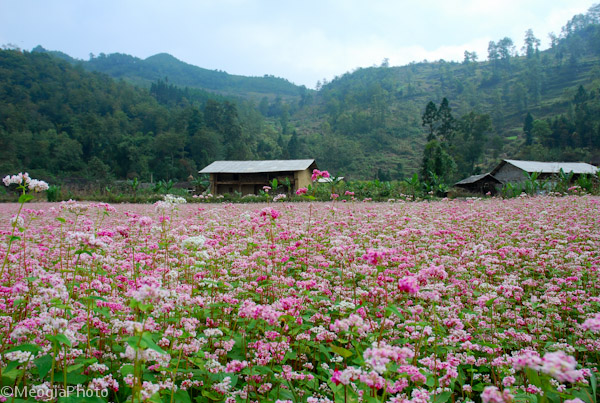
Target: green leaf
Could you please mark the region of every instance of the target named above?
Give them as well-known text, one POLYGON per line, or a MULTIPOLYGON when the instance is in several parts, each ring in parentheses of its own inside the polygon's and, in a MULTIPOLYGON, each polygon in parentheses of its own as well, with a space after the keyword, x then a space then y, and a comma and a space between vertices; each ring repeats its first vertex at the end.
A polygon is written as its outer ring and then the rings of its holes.
POLYGON ((84 384, 88 381, 88 377, 84 375, 80 374, 72 373, 67 376, 67 384, 72 385, 84 384))
POLYGON ((72 343, 64 334, 60 333, 58 333, 55 337, 57 341, 69 347, 72 347, 72 343))
POLYGON ((538 373, 534 370, 530 368, 526 368, 525 371, 528 378, 531 383, 536 386, 541 388, 542 387, 542 383, 538 373))
POLYGON ((33 199, 34 197, 32 195, 28 194, 23 194, 19 197, 18 202, 21 203, 25 203, 33 199))
POLYGON ((138 337, 136 336, 131 336, 126 339, 125 338, 126 343, 136 351, 138 350, 138 337))
POLYGON ((452 394, 452 392, 450 391, 446 391, 436 396, 434 400, 434 403, 444 403, 448 401, 452 394))
POLYGON ((174 395, 174 401, 184 403, 191 403, 191 399, 190 399, 188 391, 182 390, 183 389, 179 389, 174 395))
POLYGON ((351 351, 345 348, 333 345, 331 345, 331 350, 335 353, 344 358, 348 358, 352 356, 354 353, 351 351))
POLYGON ((581 399, 582 400, 587 403, 593 403, 592 397, 590 393, 587 389, 587 388, 582 389, 584 390, 573 390, 572 392, 573 396, 574 396, 581 399))
POLYGON ((121 367, 119 371, 120 371, 123 376, 126 376, 134 373, 134 366, 130 364, 126 364, 121 367))
POLYGON ((62 223, 66 223, 66 219, 61 217, 56 217, 56 220, 62 223))
POLYGON ((214 401, 218 401, 222 399, 222 396, 219 395, 214 392, 205 389, 201 391, 202 395, 203 396, 214 401))
POLYGON ((19 361, 9 361, 6 367, 2 371, 3 376, 7 376, 7 374, 16 369, 17 369, 20 364, 19 361))
POLYGON ((148 332, 144 332, 142 335, 142 342, 147 345, 146 346, 146 347, 151 349, 162 354, 168 354, 161 347, 156 344, 152 338, 151 334, 148 332))
POLYGON ((92 256, 92 253, 88 250, 82 249, 80 249, 76 251, 75 254, 78 255, 85 254, 83 253, 90 255, 88 256, 92 256))
POLYGON ((36 345, 26 343, 18 346, 13 347, 5 351, 4 353, 12 352, 16 351, 31 352, 32 354, 36 354, 40 352, 42 349, 36 345))
POLYGON ((400 318, 404 321, 405 320, 404 316, 400 313, 397 307, 393 305, 391 305, 386 308, 386 311, 392 313, 400 318))
POLYGON ((163 403, 163 402, 160 397, 160 392, 157 392, 151 396, 149 400, 150 402, 157 403, 163 403))
POLYGON ((494 302, 497 298, 496 296, 495 298, 489 299, 491 300, 486 301, 485 305, 487 306, 485 307, 489 307, 492 306, 494 302))
POLYGON ((84 364, 80 363, 79 364, 75 364, 67 367, 67 373, 70 373, 77 370, 78 369, 82 368, 84 364))
POLYGON ((597 403, 597 380, 595 375, 592 371, 590 374, 590 382, 592 390, 592 394, 594 402, 595 403, 597 403))
POLYGON ((34 360, 34 363, 38 370, 39 375, 42 380, 48 374, 52 367, 52 356, 50 355, 45 355, 34 360))

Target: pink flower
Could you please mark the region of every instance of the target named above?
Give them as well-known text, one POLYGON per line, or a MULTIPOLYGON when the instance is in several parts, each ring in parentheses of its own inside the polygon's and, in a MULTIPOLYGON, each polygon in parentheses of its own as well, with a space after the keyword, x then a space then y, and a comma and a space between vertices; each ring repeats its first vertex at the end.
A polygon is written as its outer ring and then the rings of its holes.
POLYGON ((488 386, 482 391, 481 398, 483 403, 502 403, 511 402, 514 397, 510 392, 510 391, 506 389, 501 393, 498 388, 494 386, 488 386))
POLYGON ((265 217, 269 216, 273 219, 275 219, 279 217, 281 213, 277 210, 276 209, 267 207, 261 210, 260 215, 261 217, 265 217))
POLYGON ((318 169, 314 169, 312 174, 311 178, 313 182, 319 179, 320 178, 329 178, 330 176, 329 172, 327 171, 319 171, 318 169))
POLYGON ((403 292, 405 292, 411 294, 415 294, 419 291, 419 287, 418 280, 413 276, 405 276, 398 281, 398 289, 403 292))
POLYGON ((302 195, 307 193, 308 189, 305 187, 301 187, 303 188, 299 188, 296 192, 296 195, 302 195))
POLYGON ((600 332, 600 313, 596 313, 593 317, 586 319, 582 325, 581 326, 582 329, 592 331, 590 332, 596 333, 600 332))
POLYGON ((573 383, 578 381, 579 379, 583 378, 583 374, 581 370, 576 370, 577 362, 574 357, 568 355, 562 351, 558 351, 545 354, 542 361, 541 371, 562 382, 569 382, 573 383))

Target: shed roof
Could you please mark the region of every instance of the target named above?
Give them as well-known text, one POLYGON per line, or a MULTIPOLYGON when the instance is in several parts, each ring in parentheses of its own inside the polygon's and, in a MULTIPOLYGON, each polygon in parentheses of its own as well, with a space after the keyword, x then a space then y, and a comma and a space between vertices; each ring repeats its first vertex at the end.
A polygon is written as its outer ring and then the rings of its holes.
POLYGON ((309 168, 314 164, 315 169, 316 167, 315 159, 302 159, 300 160, 269 160, 247 161, 215 161, 200 171, 198 173, 261 173, 272 172, 295 171, 302 171, 309 168))
POLYGON ((475 183, 483 179, 489 179, 494 182, 497 182, 498 184, 502 183, 492 175, 489 173, 484 173, 486 174, 473 175, 462 180, 456 183, 455 185, 465 185, 475 183))
POLYGON ((531 173, 537 172, 551 174, 559 174, 561 167, 565 173, 573 172, 575 174, 595 174, 598 172, 598 168, 590 164, 579 162, 549 162, 531 161, 513 160, 505 159, 491 172, 492 176, 496 173, 506 164, 510 164, 526 172, 531 173))

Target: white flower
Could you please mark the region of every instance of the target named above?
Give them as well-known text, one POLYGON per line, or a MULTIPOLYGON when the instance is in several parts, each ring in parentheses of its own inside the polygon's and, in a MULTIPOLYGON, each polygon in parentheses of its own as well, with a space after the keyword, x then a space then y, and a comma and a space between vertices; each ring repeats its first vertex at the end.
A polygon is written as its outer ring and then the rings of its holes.
POLYGON ((44 191, 48 189, 48 184, 44 181, 30 178, 29 173, 18 173, 20 174, 10 176, 10 175, 5 176, 3 179, 5 186, 9 186, 12 184, 20 185, 32 191, 39 192, 44 191))
POLYGON ((205 244, 206 240, 205 236, 199 235, 198 236, 190 237, 182 241, 182 246, 187 249, 196 249, 201 247, 205 244))
POLYGON ((19 216, 13 216, 10 220, 10 222, 12 226, 23 227, 24 225, 24 221, 23 217, 19 216))
POLYGON ((41 180, 31 179, 31 180, 28 186, 28 189, 37 192, 45 191, 48 190, 49 186, 47 182, 41 180))
POLYGON ((223 336, 223 332, 219 329, 213 328, 207 328, 209 329, 205 329, 203 332, 206 337, 223 336))
POLYGON ((169 203, 174 204, 184 204, 186 203, 186 199, 182 197, 177 196, 170 194, 168 194, 163 197, 163 200, 169 203))
POLYGON ((12 351, 14 352, 5 353, 4 355, 5 359, 9 360, 10 361, 17 361, 20 363, 25 363, 31 360, 32 356, 31 352, 25 351, 26 352, 20 351, 12 351))

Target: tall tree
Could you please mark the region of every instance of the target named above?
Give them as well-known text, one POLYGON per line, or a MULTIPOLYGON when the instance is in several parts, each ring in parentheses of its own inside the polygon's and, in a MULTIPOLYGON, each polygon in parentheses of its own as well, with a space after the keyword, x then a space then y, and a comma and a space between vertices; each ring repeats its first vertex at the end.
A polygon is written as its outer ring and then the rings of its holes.
POLYGON ((539 39, 534 36, 532 29, 528 29, 525 34, 524 46, 523 49, 528 60, 529 59, 539 56, 539 47, 541 43, 539 39))
POLYGON ((438 119, 438 110, 435 104, 431 100, 426 106, 425 112, 422 116, 422 126, 428 128, 428 132, 427 141, 431 141, 435 139, 435 129, 436 123, 438 119))
POLYGON ((528 112, 525 119, 523 129, 524 134, 525 132, 525 145, 531 145, 533 141, 532 133, 533 125, 534 120, 532 114, 528 112))
POLYGON ((454 134, 456 127, 456 121, 452 114, 447 98, 443 98, 437 113, 437 120, 439 121, 438 134, 438 138, 443 141, 447 141, 451 140, 454 134))

